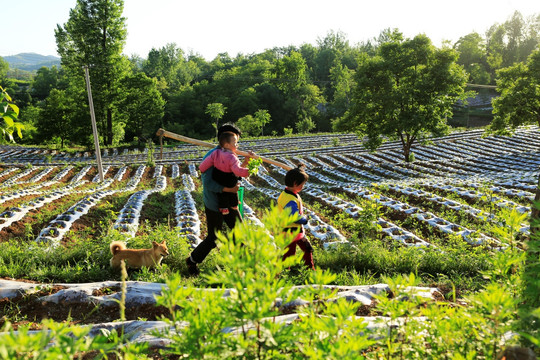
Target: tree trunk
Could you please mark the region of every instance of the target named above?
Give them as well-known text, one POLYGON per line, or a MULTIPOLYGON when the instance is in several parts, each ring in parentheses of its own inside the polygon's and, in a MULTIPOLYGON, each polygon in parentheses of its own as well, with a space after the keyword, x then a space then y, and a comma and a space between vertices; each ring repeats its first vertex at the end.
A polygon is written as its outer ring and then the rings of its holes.
POLYGON ((403 148, 404 158, 405 162, 409 162, 410 158, 410 146, 408 146, 404 145, 403 148))

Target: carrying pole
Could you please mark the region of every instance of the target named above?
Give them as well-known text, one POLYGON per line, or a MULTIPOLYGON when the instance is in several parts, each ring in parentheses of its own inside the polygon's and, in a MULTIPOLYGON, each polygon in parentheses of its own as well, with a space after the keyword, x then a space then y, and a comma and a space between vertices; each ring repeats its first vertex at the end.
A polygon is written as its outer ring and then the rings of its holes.
MULTIPOLYGON (((217 146, 211 143, 191 138, 167 131, 163 129, 159 129, 157 132, 157 136, 164 136, 172 139, 181 141, 201 146, 211 148, 215 148, 213 147, 217 146)), ((288 165, 278 161, 272 159, 257 155, 262 161, 282 168, 286 170, 291 170, 292 167, 288 165)), ((236 153, 239 155, 248 157, 252 156, 248 153, 237 149, 236 153)))

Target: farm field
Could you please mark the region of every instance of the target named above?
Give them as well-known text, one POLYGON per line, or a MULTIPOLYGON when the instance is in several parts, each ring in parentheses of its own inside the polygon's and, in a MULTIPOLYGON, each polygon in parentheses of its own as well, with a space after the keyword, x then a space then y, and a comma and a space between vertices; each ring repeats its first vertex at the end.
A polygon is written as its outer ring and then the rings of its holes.
MULTIPOLYGON (((522 241, 529 236, 528 214, 537 188, 540 162, 540 130, 536 127, 521 128, 511 137, 493 136, 483 137, 483 129, 460 132, 432 140, 430 144, 413 146, 414 162, 405 164, 399 142, 387 142, 375 153, 366 152, 355 135, 343 134, 240 141, 240 150, 250 150, 292 166, 303 162, 311 178, 301 194, 309 221, 305 231, 315 246, 315 263, 318 268, 340 274, 333 283, 337 295, 358 305, 357 316, 363 317, 375 328, 374 295, 389 291, 389 285, 380 282, 380 275, 416 272, 421 284, 413 289, 431 301, 459 301, 450 284, 463 275, 463 283, 456 292, 477 290, 482 285, 474 283, 482 277, 478 268, 493 254, 522 248, 522 241), (443 262, 457 251, 471 256, 458 275, 451 271, 445 273, 443 262), (369 248, 377 248, 396 261, 383 270, 363 256, 369 248), (516 233, 505 239, 497 229, 508 227, 503 221, 513 212, 522 222, 516 226, 516 233), (418 254, 431 261, 434 271, 420 261, 410 266, 404 259, 413 259, 418 254)), ((173 273, 180 273, 186 286, 201 288, 216 287, 204 278, 188 278, 184 258, 206 234, 201 181, 196 165, 207 150, 193 145, 170 142, 161 155, 158 147, 153 154, 154 165, 150 165, 148 150, 106 149, 102 154, 104 181, 99 181, 99 174, 92 153, 63 153, 35 148, 5 146, 0 149, 0 306, 3 314, 1 322, 40 328, 39 322, 46 318, 103 328, 118 327, 118 301, 121 287, 120 274, 109 267, 109 242, 123 239, 129 247, 148 248, 152 241, 166 240, 171 252, 159 270, 128 271, 126 314, 133 341, 149 342, 156 347, 167 345, 167 339, 148 336, 149 329, 163 328, 158 316, 167 315, 167 309, 156 306, 155 296, 161 293, 166 277, 173 273)), ((283 187, 284 169, 264 163, 257 175, 244 180, 246 222, 262 227, 264 215, 283 187)), ((217 250, 200 269, 208 274, 221 265, 217 250)), ((289 274, 301 286, 307 274, 294 266, 289 274)), ((299 318, 290 309, 279 321, 290 323, 299 318)))

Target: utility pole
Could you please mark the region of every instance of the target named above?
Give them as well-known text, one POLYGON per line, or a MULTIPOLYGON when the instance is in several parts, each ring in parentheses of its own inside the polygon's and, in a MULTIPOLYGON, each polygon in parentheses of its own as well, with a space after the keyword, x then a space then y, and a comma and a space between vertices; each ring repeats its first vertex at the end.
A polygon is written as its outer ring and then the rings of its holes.
POLYGON ((103 168, 102 170, 101 154, 99 144, 99 139, 95 117, 95 113, 93 103, 89 74, 88 66, 83 66, 85 73, 86 83, 89 102, 89 105, 92 125, 94 141, 95 148, 96 158, 100 180, 102 182, 104 181, 103 168))

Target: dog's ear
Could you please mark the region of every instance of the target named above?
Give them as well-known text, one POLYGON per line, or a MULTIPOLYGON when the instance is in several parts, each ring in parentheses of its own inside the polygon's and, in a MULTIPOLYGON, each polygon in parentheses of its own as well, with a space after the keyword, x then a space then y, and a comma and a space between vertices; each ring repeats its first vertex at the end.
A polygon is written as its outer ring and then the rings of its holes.
POLYGON ((160 245, 155 241, 152 242, 153 247, 156 247, 160 245))
POLYGON ((166 245, 166 240, 162 240, 164 241, 160 244, 162 245, 166 245))

